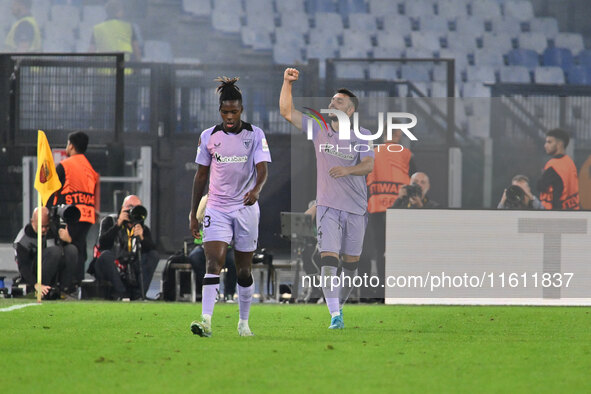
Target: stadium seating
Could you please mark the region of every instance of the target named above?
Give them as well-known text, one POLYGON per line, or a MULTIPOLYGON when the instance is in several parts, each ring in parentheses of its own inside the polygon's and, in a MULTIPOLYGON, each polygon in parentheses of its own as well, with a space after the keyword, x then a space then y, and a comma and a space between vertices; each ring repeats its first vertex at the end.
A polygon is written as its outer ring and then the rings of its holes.
POLYGON ((530 28, 529 28, 531 32, 536 32, 543 33, 546 37, 550 38, 554 38, 558 34, 559 30, 558 28, 558 24, 555 18, 545 17, 537 18, 530 21, 529 24, 530 28))
POLYGON ((365 0, 338 0, 338 6, 339 12, 344 16, 355 14, 362 14, 367 12, 367 6, 365 0))
POLYGON ((363 30, 351 29, 346 29, 343 33, 342 40, 343 38, 343 46, 355 47, 356 46, 363 48, 367 51, 372 48, 372 42, 371 35, 367 32, 363 30))
POLYGON ((299 12, 288 13, 282 14, 280 18, 281 22, 281 28, 276 31, 286 31, 286 33, 307 33, 310 27, 309 18, 307 14, 303 12, 299 11, 299 12))
POLYGON ((335 32, 340 35, 344 27, 343 22, 341 15, 337 13, 327 12, 319 12, 314 15, 315 29, 322 31, 326 31, 335 32))
POLYGON ((518 37, 518 44, 519 48, 533 50, 540 54, 548 47, 548 42, 546 37, 543 33, 537 32, 530 32, 526 33, 521 33, 518 37))
POLYGON ((468 15, 467 6, 467 2, 463 0, 447 0, 445 1, 439 1, 437 4, 438 15, 443 17, 452 18, 467 16, 468 15))
POLYGON ((510 51, 507 55, 507 60, 509 65, 517 65, 524 66, 531 70, 535 68, 539 65, 539 57, 538 53, 532 50, 526 49, 515 49, 510 51))
POLYGON ((476 82, 487 83, 491 84, 496 82, 495 72, 495 68, 488 66, 480 66, 476 67, 466 67, 466 82, 476 82))
POLYGON ((251 47, 256 50, 269 50, 273 48, 270 33, 264 29, 262 30, 258 30, 247 26, 243 26, 241 33, 242 43, 251 47))
POLYGON ((336 3, 332 0, 308 0, 307 4, 308 6, 308 11, 311 13, 317 13, 321 12, 332 13, 336 11, 336 3))
POLYGON ((517 18, 505 16, 504 18, 491 19, 492 31, 495 34, 506 34, 512 37, 518 37, 521 33, 521 27, 520 22, 517 18))
POLYGON ((389 14, 391 14, 396 10, 397 12, 397 5, 390 0, 369 0, 369 10, 371 14, 378 16, 389 14))
POLYGON ((589 68, 582 66, 573 66, 567 71, 568 82, 569 84, 578 85, 591 85, 591 73, 589 68))
POLYGON ((382 19, 383 30, 387 32, 394 33, 400 35, 409 35, 412 29, 411 21, 408 17, 398 15, 386 14, 382 19))
POLYGON ((588 68, 591 68, 591 50, 582 50, 577 56, 577 60, 579 64, 584 66, 588 68))
POLYGON ((469 4, 469 8, 471 9, 471 15, 485 16, 490 19, 493 18, 501 18, 501 11, 500 6, 498 2, 494 0, 477 0, 479 1, 474 1, 469 4))
POLYGON ((290 14, 296 12, 305 12, 305 0, 290 0, 288 1, 276 1, 276 6, 279 13, 284 14, 290 14))
POLYGON ((484 48, 480 50, 474 51, 473 57, 473 61, 474 65, 479 66, 487 66, 500 67, 504 65, 504 59, 502 54, 495 50, 491 50, 487 48, 484 48))
POLYGON ((419 30, 424 31, 429 31, 438 32, 441 36, 447 33, 449 29, 449 22, 447 18, 434 15, 423 15, 416 18, 418 22, 419 30))
POLYGON ((348 26, 350 29, 361 30, 368 33, 373 34, 377 31, 377 21, 376 17, 370 14, 361 13, 348 14, 348 26))
POLYGON ((435 9, 434 2, 429 0, 418 1, 414 0, 407 0, 401 4, 403 4, 404 14, 410 17, 421 17, 426 16, 435 15, 435 9))
POLYGON ((526 0, 515 1, 504 1, 504 12, 506 16, 513 17, 522 21, 527 21, 531 20, 534 16, 533 7, 531 2, 526 0))
POLYGON ((499 77, 500 81, 506 83, 531 83, 530 73, 526 67, 522 66, 508 66, 500 68, 499 77))
POLYGON ((371 63, 369 66, 369 79, 388 80, 398 80, 399 67, 391 63, 384 63, 378 62, 376 63, 371 63))
POLYGON ((565 48, 569 49, 573 53, 578 53, 584 49, 584 45, 582 37, 580 34, 570 33, 559 33, 554 39, 554 46, 560 48, 565 48))
POLYGON ((437 51, 441 49, 440 38, 440 34, 436 32, 426 31, 411 32, 411 47, 415 49, 426 50, 432 52, 437 51))
POLYGON ((430 71, 430 65, 415 63, 411 64, 403 64, 401 67, 401 78, 406 80, 424 82, 431 82, 430 71))
POLYGON ((215 9, 212 13, 212 24, 215 29, 222 32, 231 33, 239 33, 241 29, 241 18, 240 14, 236 13, 229 13, 220 7, 219 9, 215 9))
POLYGON ((211 6, 211 2, 208 0, 182 0, 182 8, 184 12, 192 14, 198 16, 209 16, 212 10, 211 6))
POLYGON ((462 93, 462 97, 491 97, 491 93, 489 88, 485 86, 481 83, 477 83, 471 82, 473 83, 463 83, 461 91, 462 93))
POLYGON ((338 78, 351 79, 365 79, 366 71, 364 63, 346 63, 340 62, 336 64, 336 74, 338 78))
POLYGON ((559 67, 539 67, 534 70, 534 82, 540 84, 565 84, 565 79, 563 70, 559 67))
POLYGON ((562 67, 563 70, 568 70, 573 64, 573 58, 572 54, 570 50, 566 48, 547 48, 543 54, 543 64, 546 66, 557 66, 562 67))

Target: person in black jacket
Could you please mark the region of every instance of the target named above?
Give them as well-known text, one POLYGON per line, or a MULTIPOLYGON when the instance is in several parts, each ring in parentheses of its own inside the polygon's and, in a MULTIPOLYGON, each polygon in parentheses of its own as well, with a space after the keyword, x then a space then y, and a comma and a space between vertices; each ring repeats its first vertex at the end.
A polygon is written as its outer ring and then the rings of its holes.
MULTIPOLYGON (((65 295, 72 293, 76 290, 74 282, 76 274, 78 249, 71 243, 71 238, 67 228, 50 229, 50 217, 48 208, 42 207, 42 214, 42 290, 43 296, 47 296, 53 289, 57 290, 52 293, 59 297, 60 292, 65 295), (56 231, 60 241, 55 242, 55 235, 56 231)), ((35 208, 30 223, 20 230, 14 242, 15 258, 18 268, 21 282, 31 287, 37 284, 37 253, 38 209, 35 208)))
POLYGON ((134 207, 141 205, 141 200, 135 194, 125 197, 117 220, 110 216, 103 219, 100 226, 98 247, 100 254, 94 266, 96 278, 101 282, 110 282, 112 286, 111 298, 115 299, 126 298, 137 299, 145 296, 150 284, 159 260, 159 256, 155 248, 155 244, 152 239, 150 229, 142 223, 134 223, 129 214, 134 207), (140 263, 144 292, 141 294, 140 271, 140 263))

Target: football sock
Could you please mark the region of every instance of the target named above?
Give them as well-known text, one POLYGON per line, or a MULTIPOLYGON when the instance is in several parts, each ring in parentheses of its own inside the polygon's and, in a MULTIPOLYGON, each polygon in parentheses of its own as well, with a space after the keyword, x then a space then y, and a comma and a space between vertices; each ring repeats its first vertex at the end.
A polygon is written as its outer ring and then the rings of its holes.
POLYGON ((358 262, 354 262, 350 263, 343 262, 342 267, 342 282, 339 294, 340 309, 345 304, 349 297, 353 287, 353 280, 357 273, 358 262))
POLYGON ((249 317, 249 313, 252 300, 252 296, 254 291, 254 282, 252 276, 249 276, 248 280, 243 282, 240 280, 237 281, 237 287, 239 302, 239 316, 240 320, 247 321, 249 317))
POLYGON ((203 281, 202 292, 202 315, 206 315, 211 316, 213 313, 214 307, 220 284, 220 279, 219 275, 211 274, 205 274, 203 281))
POLYGON ((339 290, 340 286, 332 286, 338 284, 337 279, 337 274, 338 258, 331 256, 326 256, 321 258, 322 268, 321 267, 322 289, 327 305, 329 312, 332 317, 339 314, 339 290))

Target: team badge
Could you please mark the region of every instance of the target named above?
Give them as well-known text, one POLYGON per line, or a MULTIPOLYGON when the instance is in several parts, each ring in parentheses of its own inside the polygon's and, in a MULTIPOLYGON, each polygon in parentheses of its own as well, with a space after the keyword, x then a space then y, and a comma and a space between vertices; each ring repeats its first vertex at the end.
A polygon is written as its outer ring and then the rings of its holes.
POLYGON ((247 139, 242 141, 244 146, 246 149, 250 149, 250 147, 252 143, 252 139, 247 139))

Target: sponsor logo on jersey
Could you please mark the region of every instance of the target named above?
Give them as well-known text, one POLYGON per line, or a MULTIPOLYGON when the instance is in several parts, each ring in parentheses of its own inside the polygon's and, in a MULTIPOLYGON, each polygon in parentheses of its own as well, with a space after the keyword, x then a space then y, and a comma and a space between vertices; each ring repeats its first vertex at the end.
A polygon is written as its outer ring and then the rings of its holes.
POLYGON ((223 156, 216 152, 213 156, 215 160, 219 163, 228 163, 232 164, 237 163, 243 163, 247 162, 248 158, 248 156, 247 155, 241 156, 235 156, 237 155, 229 156, 223 156))

